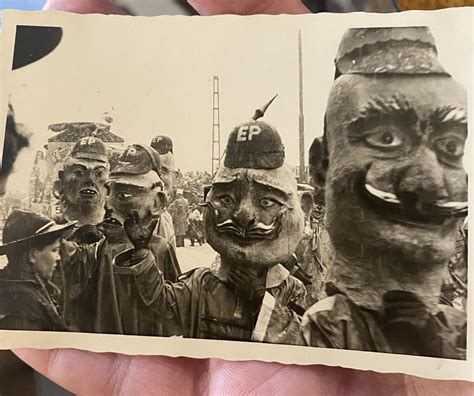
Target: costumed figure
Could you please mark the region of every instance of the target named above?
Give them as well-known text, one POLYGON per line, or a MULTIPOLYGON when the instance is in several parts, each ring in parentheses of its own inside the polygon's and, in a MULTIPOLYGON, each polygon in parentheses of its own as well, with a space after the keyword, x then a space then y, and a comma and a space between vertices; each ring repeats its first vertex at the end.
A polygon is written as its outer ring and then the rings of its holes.
POLYGON ((314 204, 310 216, 312 234, 303 254, 302 263, 299 264, 310 277, 310 282, 307 286, 307 296, 308 304, 312 304, 321 299, 326 297, 325 286, 325 280, 328 268, 332 258, 332 248, 330 239, 325 226, 325 213, 324 196, 325 192, 324 183, 324 171, 322 168, 323 151, 322 136, 314 140, 309 151, 309 164, 311 180, 311 185, 314 189, 313 195, 314 199, 314 204))
POLYGON ((183 196, 184 192, 183 189, 176 189, 176 198, 171 205, 170 210, 173 221, 174 228, 176 237, 176 247, 183 247, 186 245, 184 243, 185 237, 188 231, 187 223, 187 219, 189 210, 189 201, 183 196))
POLYGON ((50 219, 40 214, 28 211, 14 210, 7 219, 3 231, 3 244, 0 248, 0 255, 7 255, 8 261, 6 268, 0 271, 0 329, 15 330, 62 331, 69 330, 63 319, 58 299, 61 291, 51 281, 56 266, 60 259, 60 240, 64 235, 74 224, 74 221, 63 225, 58 225, 50 219))
POLYGON ((468 286, 468 221, 467 217, 458 231, 456 242, 455 254, 451 258, 448 264, 448 275, 442 287, 442 294, 440 300, 441 303, 449 305, 466 312, 467 308, 468 286))
POLYGON ((161 165, 160 170, 160 177, 164 184, 164 189, 167 196, 167 206, 163 211, 160 217, 157 227, 157 234, 162 237, 170 243, 176 252, 176 238, 173 223, 173 219, 168 209, 168 204, 175 193, 175 186, 177 177, 177 173, 175 163, 175 159, 173 149, 173 143, 170 137, 162 135, 158 135, 151 141, 151 147, 157 151, 160 156, 160 161, 161 165))
MULTIPOLYGON (((100 240, 94 243, 83 243, 67 242, 69 260, 64 267, 66 282, 70 291, 71 304, 81 331, 108 333, 151 335, 164 331, 147 309, 137 291, 133 275, 114 277, 113 257, 132 247, 124 230, 125 219, 136 212, 141 216, 150 215, 150 221, 157 223, 166 200, 162 181, 158 174, 160 167, 160 158, 157 152, 147 145, 131 145, 123 153, 111 173, 107 187, 109 191, 106 207, 106 213, 104 221, 96 227, 89 225, 84 226, 75 231, 80 241, 82 234, 91 235, 96 234, 100 240)), ((176 281, 181 272, 172 246, 157 234, 148 241, 154 264, 163 273, 166 280, 176 281)))
MULTIPOLYGON (((73 220, 77 223, 68 233, 66 239, 80 243, 95 243, 103 237, 92 229, 86 232, 86 225, 95 225, 103 221, 105 213, 105 203, 107 196, 107 190, 105 186, 110 174, 110 167, 104 143, 99 138, 85 137, 76 142, 72 149, 70 154, 58 172, 57 179, 54 183, 54 194, 60 201, 61 214, 57 220, 58 223, 66 223, 73 220), (76 232, 82 227, 80 233, 76 232)), ((68 264, 69 257, 63 257, 54 275, 54 282, 62 291, 60 299, 63 313, 65 318, 72 326, 79 327, 78 323, 79 319, 77 295, 67 281, 64 269, 68 264)))
POLYGON ((203 215, 199 209, 198 205, 195 204, 188 217, 189 229, 189 237, 191 242, 191 246, 194 246, 196 241, 200 245, 202 245, 204 240, 203 215))
POLYGON ((442 284, 446 276, 448 263, 454 252, 458 230, 467 212, 467 177, 462 163, 467 132, 467 97, 465 89, 446 72, 438 60, 434 39, 426 27, 349 29, 342 40, 336 60, 336 78, 329 98, 326 115, 324 142, 326 224, 334 250, 334 256, 326 278, 326 290, 328 297, 313 305, 304 315, 300 332, 304 345, 460 359, 465 358, 466 336, 466 313, 439 303, 442 284))
POLYGON ((164 322, 176 322, 179 333, 186 337, 246 341, 261 341, 267 326, 267 300, 275 299, 283 306, 301 313, 305 310, 305 289, 303 284, 291 275, 280 263, 286 261, 294 252, 302 236, 304 221, 297 193, 297 184, 290 168, 284 164, 284 149, 279 135, 273 127, 256 119, 265 111, 259 110, 254 120, 238 126, 230 134, 224 163, 215 176, 206 200, 204 222, 208 243, 221 255, 220 266, 214 271, 208 268, 197 268, 183 275, 178 283, 165 282, 146 246, 146 231, 154 228, 138 216, 129 218, 125 226, 135 248, 118 256, 115 262, 116 266, 121 267, 123 276, 127 273, 134 276, 144 303, 160 316, 164 322))
POLYGON ((32 173, 33 189, 32 194, 34 203, 42 203, 44 198, 44 194, 46 185, 47 175, 47 163, 44 158, 44 154, 43 151, 37 151, 35 161, 33 167, 32 173))
POLYGON ((110 166, 105 145, 100 139, 92 137, 86 137, 79 140, 74 146, 69 157, 65 162, 62 169, 58 173, 58 179, 55 184, 54 189, 55 195, 59 198, 62 212, 63 221, 75 220, 79 226, 90 224, 95 225, 99 223, 103 220, 105 212, 105 203, 107 196, 107 192, 105 184, 108 180, 110 171, 110 166))

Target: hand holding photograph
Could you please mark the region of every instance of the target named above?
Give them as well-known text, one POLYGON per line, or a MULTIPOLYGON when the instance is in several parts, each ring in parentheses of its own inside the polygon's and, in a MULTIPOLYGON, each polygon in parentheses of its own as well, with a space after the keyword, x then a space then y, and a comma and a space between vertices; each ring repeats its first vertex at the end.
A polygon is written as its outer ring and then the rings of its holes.
POLYGON ((0 348, 79 348, 98 352, 272 361, 296 364, 324 364, 384 372, 400 372, 432 378, 473 380, 472 323, 472 271, 468 271, 468 194, 470 101, 472 97, 472 8, 430 12, 407 12, 393 15, 371 14, 189 18, 185 17, 141 17, 5 12, 2 38, 2 121, 5 128, 0 196, 0 348))

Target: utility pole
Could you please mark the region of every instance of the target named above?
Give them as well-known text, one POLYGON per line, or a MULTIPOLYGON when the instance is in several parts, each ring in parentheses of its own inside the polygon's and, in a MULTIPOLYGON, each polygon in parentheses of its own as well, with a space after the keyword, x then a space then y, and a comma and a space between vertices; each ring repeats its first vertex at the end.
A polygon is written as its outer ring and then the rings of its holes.
POLYGON ((219 80, 219 76, 213 76, 213 117, 212 140, 212 177, 214 175, 220 165, 221 156, 220 135, 220 101, 219 80))
POLYGON ((306 179, 305 152, 304 125, 304 117, 303 94, 303 53, 302 38, 301 30, 298 31, 298 49, 299 71, 299 183, 306 183, 306 179))

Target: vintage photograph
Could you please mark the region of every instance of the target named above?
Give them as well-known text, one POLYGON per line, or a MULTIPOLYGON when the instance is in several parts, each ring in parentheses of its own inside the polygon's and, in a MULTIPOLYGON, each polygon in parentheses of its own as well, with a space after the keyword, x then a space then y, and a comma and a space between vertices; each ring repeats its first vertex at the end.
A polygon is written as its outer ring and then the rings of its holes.
POLYGON ((400 26, 372 16, 366 25, 354 17, 343 17, 325 44, 317 44, 322 27, 313 18, 281 17, 275 29, 265 28, 265 18, 231 18, 213 23, 207 20, 140 19, 131 30, 122 18, 72 16, 67 20, 53 14, 58 24, 16 23, 14 34, 3 36, 5 47, 12 36, 11 56, 1 62, 7 91, 0 205, 0 330, 28 331, 95 334, 184 339, 198 339, 294 346, 318 355, 318 348, 372 352, 465 361, 469 356, 468 343, 468 94, 472 86, 472 37, 458 28, 423 20, 400 26))

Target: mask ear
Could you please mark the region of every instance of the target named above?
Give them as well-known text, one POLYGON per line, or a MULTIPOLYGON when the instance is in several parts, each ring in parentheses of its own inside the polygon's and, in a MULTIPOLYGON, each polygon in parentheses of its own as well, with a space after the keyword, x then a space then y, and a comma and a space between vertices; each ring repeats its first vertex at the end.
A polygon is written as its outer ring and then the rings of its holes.
POLYGON ((58 179, 54 181, 53 186, 53 194, 56 199, 60 199, 63 194, 64 190, 63 186, 64 176, 63 171, 59 171, 58 174, 58 179))
POLYGON ((205 187, 204 185, 204 190, 203 192, 204 196, 203 201, 206 202, 209 194, 212 188, 212 186, 210 185, 206 185, 205 187))
POLYGON ((156 193, 155 198, 155 202, 154 209, 155 213, 160 213, 165 210, 166 207, 168 202, 166 194, 162 191, 160 191, 156 193))

